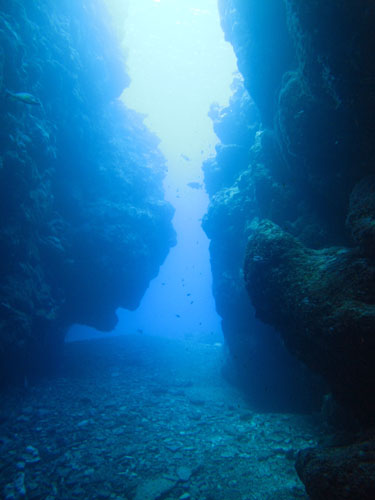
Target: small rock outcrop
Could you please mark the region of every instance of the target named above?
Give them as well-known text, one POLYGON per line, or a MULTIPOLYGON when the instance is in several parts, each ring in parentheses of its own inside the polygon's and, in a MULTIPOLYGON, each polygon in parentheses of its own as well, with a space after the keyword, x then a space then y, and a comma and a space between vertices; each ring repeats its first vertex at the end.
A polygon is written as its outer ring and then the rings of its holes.
POLYGON ((321 500, 325 499, 340 500, 344 499, 357 500, 372 500, 375 496, 375 440, 364 440, 351 445, 321 449, 306 449, 299 452, 296 464, 297 471, 301 479, 305 484, 307 492, 312 500, 321 500))
POLYGON ((2 126, 0 133, 0 246, 1 250, 0 313, 0 378, 2 382, 46 366, 55 363, 53 353, 58 352, 67 327, 73 323, 83 323, 105 331, 115 327, 117 307, 136 308, 149 282, 157 273, 175 238, 171 222, 173 208, 163 200, 162 180, 165 170, 164 159, 158 151, 158 139, 147 130, 140 115, 126 108, 117 98, 129 83, 120 49, 120 41, 115 38, 108 15, 101 1, 57 2, 46 0, 27 2, 13 0, 0 6, 0 98, 2 126))
POLYGON ((347 220, 347 225, 351 233, 353 239, 359 247, 363 255, 369 258, 373 258, 375 254, 375 175, 364 177, 354 188, 350 197, 350 202, 347 220))
POLYGON ((374 344, 373 331, 375 320, 375 264, 353 250, 341 246, 316 250, 310 249, 271 221, 264 220, 253 225, 253 230, 249 240, 245 262, 245 279, 248 291, 259 318, 275 326, 282 335, 288 347, 296 356, 301 358, 313 369, 322 373, 329 382, 331 388, 343 404, 350 408, 361 408, 362 415, 373 415, 375 411, 373 393, 374 376, 373 357, 374 344))

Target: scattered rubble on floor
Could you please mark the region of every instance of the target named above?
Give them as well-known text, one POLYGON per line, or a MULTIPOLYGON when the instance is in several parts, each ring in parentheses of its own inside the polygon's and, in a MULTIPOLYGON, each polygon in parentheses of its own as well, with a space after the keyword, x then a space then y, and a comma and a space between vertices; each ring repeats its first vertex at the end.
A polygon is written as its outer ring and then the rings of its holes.
POLYGON ((19 393, 10 392, 4 396, 0 419, 0 485, 3 498, 8 500, 21 498, 55 500, 91 499, 132 500, 238 500, 307 499, 294 467, 296 451, 316 445, 319 429, 310 417, 294 414, 257 414, 247 407, 239 393, 225 383, 220 374, 221 348, 213 345, 141 336, 125 336, 119 338, 67 344, 63 371, 58 378, 45 381, 19 393))

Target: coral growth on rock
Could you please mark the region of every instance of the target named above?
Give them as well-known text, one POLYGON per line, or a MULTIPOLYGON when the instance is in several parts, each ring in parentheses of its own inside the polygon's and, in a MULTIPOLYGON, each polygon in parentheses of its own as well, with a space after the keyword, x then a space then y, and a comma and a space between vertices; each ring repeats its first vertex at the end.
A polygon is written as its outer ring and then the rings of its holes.
MULTIPOLYGON (((373 392, 375 373, 374 216, 374 166, 375 66, 370 48, 375 45, 375 5, 369 0, 359 2, 279 0, 261 1, 219 0, 223 28, 236 53, 240 70, 254 110, 245 125, 241 107, 232 101, 227 112, 216 112, 216 116, 231 116, 230 150, 220 127, 215 127, 224 146, 219 146, 217 156, 206 164, 206 182, 211 201, 204 225, 211 242, 210 250, 214 277, 214 291, 229 347, 235 352, 233 345, 246 345, 260 327, 253 319, 253 307, 257 317, 277 330, 291 353, 323 377, 339 403, 363 425, 373 422, 375 411, 373 392), (251 301, 251 306, 242 292, 243 275, 251 301), (249 128, 257 131, 243 139, 249 128), (223 162, 222 148, 226 148, 227 154, 223 162)), ((301 476, 313 498, 363 498, 359 496, 329 496, 321 481, 313 488, 313 471, 307 467, 301 476)), ((353 475, 344 472, 340 481, 348 491, 355 491, 353 475)), ((239 348, 243 358, 253 359, 254 351, 239 348)), ((325 464, 335 478, 334 458, 325 464)), ((361 476, 361 466, 356 469, 361 476)))
POLYGON ((276 332, 256 319, 255 313, 246 292, 243 274, 243 260, 252 221, 258 212, 281 221, 282 214, 294 214, 294 208, 288 198, 294 199, 290 189, 284 185, 282 171, 283 160, 279 155, 274 133, 269 130, 259 130, 259 115, 253 102, 244 88, 241 80, 237 77, 234 87, 235 91, 227 108, 218 109, 215 105, 211 108, 210 115, 214 122, 214 128, 222 143, 217 146, 217 156, 204 162, 205 184, 210 197, 210 205, 203 222, 203 227, 211 241, 210 246, 211 265, 213 274, 213 291, 218 312, 221 316, 223 332, 231 354, 225 372, 232 380, 236 380, 246 391, 253 405, 263 410, 306 411, 318 408, 320 399, 320 383, 296 360, 286 350, 276 332), (236 139, 237 144, 228 142, 236 139))
POLYGON ((287 345, 296 356, 303 359, 310 367, 324 375, 334 392, 344 404, 351 408, 360 408, 363 415, 372 415, 375 411, 373 394, 373 360, 374 344, 373 327, 375 320, 375 265, 354 251, 343 247, 335 247, 316 250, 307 248, 295 238, 270 221, 263 220, 253 226, 247 249, 245 271, 245 279, 248 291, 258 315, 262 320, 275 326, 282 334, 287 345))
MULTIPOLYGON (((374 181, 371 175, 374 155, 373 122, 375 104, 374 81, 375 65, 369 60, 368 49, 375 36, 371 28, 375 15, 373 3, 364 1, 359 5, 335 1, 302 3, 292 0, 272 0, 267 6, 256 0, 244 4, 235 0, 220 0, 222 23, 228 39, 234 46, 247 89, 260 113, 257 132, 244 145, 242 133, 223 159, 220 145, 217 156, 206 167, 207 189, 211 196, 211 205, 205 226, 212 241, 212 254, 226 228, 213 235, 214 217, 226 220, 236 210, 238 252, 226 252, 226 259, 233 262, 244 255, 243 242, 250 235, 246 260, 246 280, 257 315, 279 330, 295 354, 328 380, 337 395, 346 402, 350 410, 366 420, 375 414, 375 408, 368 400, 367 386, 375 379, 375 369, 367 365, 375 354, 375 346, 364 330, 373 328, 373 286, 374 202, 374 181), (304 343, 308 336, 320 342, 319 355, 311 355, 311 342, 304 343), (321 308, 307 314, 302 300, 309 301, 310 308, 318 296, 321 308), (341 377, 349 360, 357 368, 347 377, 341 377), (341 334, 334 338, 321 332, 339 328, 341 334), (265 72, 253 70, 262 61, 267 67, 267 83, 265 72), (240 147, 245 150, 241 157, 227 155, 240 147), (272 45, 272 56, 268 57, 266 48, 272 45), (310 268, 315 266, 320 269, 318 276, 310 268), (306 294, 306 286, 316 298, 306 294), (352 344, 358 347, 349 352, 352 344)), ((232 118, 237 115, 237 127, 243 128, 243 115, 231 103, 232 118)), ((254 111, 247 124, 254 130, 254 111)))
POLYGON ((116 322, 117 307, 135 308, 175 240, 171 223, 173 209, 163 200, 162 181, 165 170, 164 159, 157 150, 158 140, 144 126, 141 116, 126 108, 117 98, 129 83, 120 49, 120 41, 113 36, 108 15, 100 1, 58 2, 47 0, 28 2, 13 0, 0 5, 0 98, 2 126, 0 133, 0 246, 1 250, 0 313, 0 377, 2 381, 16 375, 22 378, 29 365, 45 367, 47 361, 54 363, 53 352, 58 351, 67 327, 76 321, 103 330, 111 330, 116 322), (40 105, 31 106, 21 99, 12 99, 9 93, 26 92, 39 101, 40 105))

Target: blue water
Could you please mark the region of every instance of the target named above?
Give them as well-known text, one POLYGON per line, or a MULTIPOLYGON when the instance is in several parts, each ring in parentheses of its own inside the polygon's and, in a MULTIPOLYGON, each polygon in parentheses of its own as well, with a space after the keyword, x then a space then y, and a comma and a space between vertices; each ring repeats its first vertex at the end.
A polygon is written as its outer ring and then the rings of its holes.
MULTIPOLYGON (((138 309, 133 312, 118 309, 119 322, 113 334, 144 332, 148 334, 175 337, 193 336, 211 338, 213 342, 222 339, 220 316, 216 313, 212 290, 211 270, 208 251, 209 241, 201 227, 201 221, 207 210, 208 198, 203 186, 202 162, 209 156, 215 154, 215 146, 218 140, 213 131, 213 125, 208 116, 209 108, 213 101, 226 105, 231 94, 232 73, 238 69, 232 47, 225 41, 215 0, 207 0, 198 2, 165 0, 163 2, 141 1, 130 4, 126 14, 124 35, 131 85, 123 94, 124 103, 135 110, 146 114, 146 123, 161 139, 160 147, 167 160, 168 173, 164 182, 165 197, 176 208, 173 224, 177 234, 177 246, 171 250, 157 277, 152 281, 138 309), (202 185, 199 190, 188 186, 191 181, 202 185)), ((68 336, 68 340, 92 336, 97 337, 101 334, 87 328, 74 326, 68 336)), ((108 2, 119 20, 122 9, 114 2, 108 2)))

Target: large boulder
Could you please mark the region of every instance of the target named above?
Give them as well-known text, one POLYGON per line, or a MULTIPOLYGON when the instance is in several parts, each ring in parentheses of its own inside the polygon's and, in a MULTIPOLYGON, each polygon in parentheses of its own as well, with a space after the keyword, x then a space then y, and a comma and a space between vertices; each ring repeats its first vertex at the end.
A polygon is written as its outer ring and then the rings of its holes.
POLYGON ((282 334, 289 349, 314 370, 324 375, 329 382, 336 396, 355 414, 366 421, 371 421, 375 415, 375 401, 372 396, 375 379, 375 366, 373 362, 375 351, 373 328, 375 320, 375 264, 354 250, 338 247, 317 250, 309 249, 295 238, 271 221, 263 220, 253 224, 252 233, 249 239, 245 262, 245 279, 247 289, 259 318, 277 328, 282 334))
POLYGON ((296 468, 300 478, 304 483, 311 500, 372 500, 375 496, 375 441, 366 439, 349 445, 335 446, 319 449, 307 449, 299 452, 296 463, 296 468))

